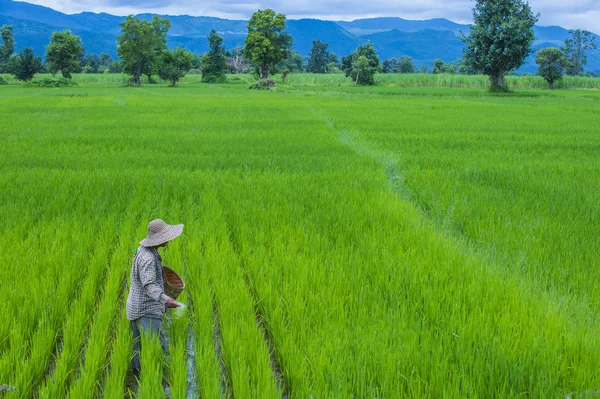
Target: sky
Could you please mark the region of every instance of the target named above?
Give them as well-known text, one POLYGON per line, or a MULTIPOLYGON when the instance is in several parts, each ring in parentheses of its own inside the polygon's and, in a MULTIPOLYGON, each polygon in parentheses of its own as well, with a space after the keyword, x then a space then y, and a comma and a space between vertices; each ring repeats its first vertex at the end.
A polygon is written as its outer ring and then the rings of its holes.
MULTIPOLYGON (((209 16, 230 19, 247 19, 258 9, 271 8, 286 15, 288 19, 311 18, 330 20, 349 20, 376 17, 399 17, 407 19, 415 19, 446 18, 459 23, 472 23, 472 11, 475 1, 469 0, 369 0, 294 0, 290 1, 266 0, 257 1, 209 0, 200 1, 196 0, 28 0, 27 2, 45 6, 70 14, 84 11, 105 12, 116 15, 122 15, 142 13, 155 13, 173 15, 209 16)), ((528 0, 533 11, 540 14, 539 26, 558 25, 570 29, 586 29, 600 34, 600 0, 581 0, 576 2, 567 0, 528 0)))

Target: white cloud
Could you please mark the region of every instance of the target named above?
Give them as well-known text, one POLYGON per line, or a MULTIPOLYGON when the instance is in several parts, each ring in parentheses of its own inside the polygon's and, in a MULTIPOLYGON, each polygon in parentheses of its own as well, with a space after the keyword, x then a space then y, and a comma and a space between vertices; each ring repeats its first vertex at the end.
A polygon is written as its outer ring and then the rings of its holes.
MULTIPOLYGON (((150 12, 175 15, 186 14, 200 16, 210 16, 233 19, 247 19, 256 9, 273 8, 278 12, 282 12, 292 19, 309 17, 332 20, 349 20, 361 18, 390 16, 411 19, 445 18, 461 23, 470 23, 472 19, 471 10, 475 3, 473 0, 429 0, 413 1, 391 0, 372 0, 368 2, 361 0, 298 0, 292 1, 268 0, 239 2, 228 0, 223 1, 211 0, 200 2, 196 0, 166 1, 148 0, 30 0, 31 3, 42 5, 67 13, 76 13, 84 11, 103 12, 120 15, 150 12)), ((539 25, 557 25, 572 29, 583 28, 600 34, 600 0, 582 0, 576 3, 563 0, 530 0, 530 4, 534 12, 541 14, 539 25)))

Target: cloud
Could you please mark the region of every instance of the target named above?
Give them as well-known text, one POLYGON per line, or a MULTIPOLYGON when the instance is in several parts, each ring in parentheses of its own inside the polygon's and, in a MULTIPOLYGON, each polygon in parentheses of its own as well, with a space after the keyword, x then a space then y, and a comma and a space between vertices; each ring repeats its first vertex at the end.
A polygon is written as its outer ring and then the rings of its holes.
MULTIPOLYGON (((118 15, 153 12, 164 14, 178 15, 185 14, 199 16, 211 16, 234 19, 248 19, 256 9, 272 8, 279 12, 285 13, 289 18, 314 18, 334 20, 349 20, 362 18, 390 16, 415 19, 445 18, 461 23, 470 23, 472 19, 472 10, 475 0, 424 0, 420 1, 386 0, 371 0, 367 2, 360 0, 297 0, 293 1, 267 0, 241 2, 230 0, 206 0, 202 2, 195 0, 57 0, 29 0, 33 3, 46 6, 67 13, 75 13, 85 11, 106 12, 118 15)), ((582 0, 575 3, 563 0, 530 0, 530 4, 534 12, 541 14, 539 25, 557 25, 572 29, 581 28, 597 32, 600 28, 597 22, 600 18, 600 0, 582 0)))

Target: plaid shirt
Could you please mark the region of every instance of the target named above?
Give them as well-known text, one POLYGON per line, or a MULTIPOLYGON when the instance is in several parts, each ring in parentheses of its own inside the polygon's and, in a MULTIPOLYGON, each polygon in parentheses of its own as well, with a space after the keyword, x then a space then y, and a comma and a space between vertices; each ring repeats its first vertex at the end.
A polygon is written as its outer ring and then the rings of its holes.
POLYGON ((155 248, 139 247, 136 253, 132 264, 131 281, 131 285, 126 305, 126 312, 128 320, 135 320, 141 317, 150 317, 161 318, 166 309, 165 305, 168 297, 164 292, 164 284, 162 270, 162 259, 155 248))

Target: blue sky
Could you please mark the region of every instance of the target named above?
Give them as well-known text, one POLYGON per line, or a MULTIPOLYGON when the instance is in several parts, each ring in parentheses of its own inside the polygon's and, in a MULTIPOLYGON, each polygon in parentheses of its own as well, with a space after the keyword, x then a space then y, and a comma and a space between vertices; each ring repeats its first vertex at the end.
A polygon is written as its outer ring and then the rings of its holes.
MULTIPOLYGON (((224 0, 84 0, 29 0, 28 2, 45 6, 67 13, 76 13, 84 11, 105 12, 117 15, 146 12, 175 15, 184 14, 200 16, 212 16, 233 19, 247 19, 255 10, 263 8, 272 8, 287 15, 291 19, 304 18, 308 17, 332 20, 347 20, 383 16, 392 16, 413 19, 446 18, 461 23, 471 23, 471 10, 476 2, 469 0, 421 0, 417 1, 387 0, 296 0, 290 1, 266 0, 257 1, 251 0, 242 1, 224 0)), ((529 0, 533 11, 541 13, 539 25, 557 25, 572 29, 579 28, 586 29, 600 34, 600 0, 582 0, 577 2, 566 0, 529 0)))

